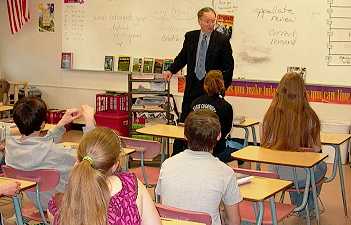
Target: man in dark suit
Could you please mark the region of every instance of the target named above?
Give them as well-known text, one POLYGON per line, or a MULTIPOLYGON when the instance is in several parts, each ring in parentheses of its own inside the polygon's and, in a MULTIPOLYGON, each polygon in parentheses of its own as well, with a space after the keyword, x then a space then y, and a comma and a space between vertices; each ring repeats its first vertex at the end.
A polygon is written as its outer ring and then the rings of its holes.
POLYGON ((205 7, 198 11, 198 22, 201 29, 192 31, 186 33, 182 48, 180 52, 169 69, 169 71, 165 71, 164 75, 166 79, 170 79, 171 76, 187 65, 186 84, 182 105, 182 112, 180 118, 180 122, 184 122, 186 117, 191 110, 190 107, 193 100, 204 94, 203 84, 206 73, 206 71, 215 70, 220 70, 223 74, 226 89, 231 85, 234 67, 234 58, 233 60, 231 45, 227 36, 214 30, 216 19, 216 13, 211 7, 205 7), (202 50, 204 46, 205 51, 202 50), (201 66, 202 63, 205 66, 201 66))

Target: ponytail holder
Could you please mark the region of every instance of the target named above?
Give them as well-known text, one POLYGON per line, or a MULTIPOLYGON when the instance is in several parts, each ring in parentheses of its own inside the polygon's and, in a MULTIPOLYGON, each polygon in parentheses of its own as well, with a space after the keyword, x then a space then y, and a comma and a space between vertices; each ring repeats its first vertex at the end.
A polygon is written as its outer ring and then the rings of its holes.
POLYGON ((84 156, 82 160, 85 160, 89 162, 92 168, 93 166, 93 160, 90 156, 86 155, 87 156, 84 156))

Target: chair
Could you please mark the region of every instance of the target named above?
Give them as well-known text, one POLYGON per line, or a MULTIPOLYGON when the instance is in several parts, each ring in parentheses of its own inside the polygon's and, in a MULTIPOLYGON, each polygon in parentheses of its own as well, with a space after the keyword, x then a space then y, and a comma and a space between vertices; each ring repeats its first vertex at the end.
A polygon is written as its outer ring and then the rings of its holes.
MULTIPOLYGON (((244 200, 243 201, 239 203, 240 215, 242 220, 251 223, 255 224, 256 222, 256 217, 253 206, 253 202, 252 202, 244 200)), ((288 217, 293 211, 295 207, 294 205, 290 204, 286 204, 278 202, 275 203, 276 207, 277 221, 279 222, 288 217)), ((271 178, 275 179, 279 179, 278 174, 272 172, 266 171, 260 171, 248 169, 238 168, 233 168, 233 170, 237 173, 246 174, 252 176, 257 176, 271 178)), ((269 224, 273 224, 272 219, 271 211, 269 202, 265 201, 264 202, 264 211, 263 220, 262 224, 268 225, 269 224)))
POLYGON ((208 225, 212 225, 212 221, 211 217, 208 213, 191 211, 189 210, 185 210, 168 206, 167 206, 160 204, 156 204, 156 208, 161 218, 166 218, 175 219, 179 220, 196 222, 201 223, 208 225))
POLYGON ((129 171, 135 173, 137 177, 142 183, 148 187, 156 185, 157 183, 160 172, 160 167, 155 167, 145 166, 145 161, 152 161, 155 157, 159 155, 161 151, 161 144, 156 141, 145 140, 132 138, 123 137, 121 136, 122 143, 123 147, 133 148, 137 151, 131 154, 132 160, 140 160, 140 167, 129 169, 129 171))
POLYGON ((40 202, 40 192, 53 191, 59 182, 60 176, 59 171, 52 169, 41 169, 29 171, 20 170, 3 164, 2 168, 5 175, 7 177, 18 179, 22 179, 27 180, 34 181, 38 184, 36 186, 26 191, 31 192, 35 192, 36 197, 35 200, 38 207, 39 212, 31 210, 34 206, 31 204, 28 208, 28 206, 23 207, 23 216, 31 220, 42 221, 45 225, 49 225, 45 214, 40 202))

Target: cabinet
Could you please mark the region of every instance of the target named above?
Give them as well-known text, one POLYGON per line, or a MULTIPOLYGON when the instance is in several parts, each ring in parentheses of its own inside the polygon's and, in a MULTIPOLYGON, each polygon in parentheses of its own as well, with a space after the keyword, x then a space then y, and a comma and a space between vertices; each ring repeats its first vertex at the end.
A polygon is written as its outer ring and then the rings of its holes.
POLYGON ((135 129, 136 126, 143 126, 148 119, 145 119, 146 115, 153 115, 158 118, 161 117, 165 123, 169 124, 172 120, 170 100, 170 82, 163 79, 162 74, 149 74, 145 75, 138 73, 139 74, 128 73, 128 105, 129 119, 128 123, 129 129, 129 136, 136 134, 135 129))

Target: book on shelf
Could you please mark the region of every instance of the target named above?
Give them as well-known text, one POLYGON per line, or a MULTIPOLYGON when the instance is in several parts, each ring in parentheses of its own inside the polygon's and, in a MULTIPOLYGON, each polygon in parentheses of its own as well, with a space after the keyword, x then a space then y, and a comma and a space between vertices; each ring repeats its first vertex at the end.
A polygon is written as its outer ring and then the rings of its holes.
POLYGON ((104 70, 107 71, 114 71, 114 56, 105 56, 104 66, 104 70))
POLYGON ((154 64, 154 73, 158 74, 162 74, 163 70, 163 68, 164 60, 162 59, 155 59, 154 64))
POLYGON ((72 69, 73 63, 73 53, 69 52, 62 52, 61 59, 61 68, 64 69, 72 69))
POLYGON ((121 72, 128 72, 130 71, 130 67, 131 57, 129 56, 119 56, 118 61, 118 71, 121 72))
POLYGON ((153 73, 154 59, 155 58, 152 58, 144 57, 143 69, 143 73, 153 73))
POLYGON ((217 26, 216 30, 224 34, 228 37, 231 38, 232 34, 232 32, 234 21, 234 16, 232 15, 228 15, 218 14, 217 17, 217 26))
POLYGON ((142 61, 143 61, 141 57, 134 57, 133 59, 132 72, 137 73, 141 73, 142 71, 142 61))
POLYGON ((163 71, 168 71, 170 67, 174 61, 173 59, 165 59, 164 62, 163 67, 163 71))

